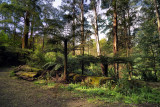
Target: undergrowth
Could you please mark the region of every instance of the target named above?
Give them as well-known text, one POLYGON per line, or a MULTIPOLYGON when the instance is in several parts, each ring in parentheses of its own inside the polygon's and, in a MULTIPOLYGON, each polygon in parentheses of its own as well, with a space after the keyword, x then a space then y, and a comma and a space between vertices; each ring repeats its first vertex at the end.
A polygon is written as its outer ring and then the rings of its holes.
POLYGON ((11 69, 9 76, 12 77, 16 76, 15 72, 12 70, 11 69))
POLYGON ((88 95, 89 97, 88 101, 91 102, 95 102, 99 100, 109 103, 116 103, 121 102, 119 103, 134 104, 141 104, 145 103, 156 104, 160 104, 160 91, 157 89, 152 89, 146 86, 133 88, 126 87, 126 89, 122 86, 118 86, 118 85, 113 89, 105 88, 107 87, 93 87, 83 86, 80 84, 72 84, 72 83, 67 86, 61 88, 64 88, 69 91, 72 91, 76 93, 82 93, 88 95))
POLYGON ((48 88, 53 87, 55 86, 55 82, 44 80, 36 80, 38 81, 34 81, 34 84, 42 86, 47 86, 48 88))

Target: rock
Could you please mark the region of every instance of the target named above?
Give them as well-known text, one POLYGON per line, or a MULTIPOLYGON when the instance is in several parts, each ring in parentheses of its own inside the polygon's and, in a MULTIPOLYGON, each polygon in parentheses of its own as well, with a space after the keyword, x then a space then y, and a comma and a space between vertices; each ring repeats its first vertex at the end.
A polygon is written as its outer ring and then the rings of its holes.
POLYGON ((69 80, 72 82, 82 82, 80 83, 85 85, 92 86, 99 86, 105 84, 107 84, 105 83, 114 79, 111 77, 102 77, 92 76, 88 76, 77 74, 72 73, 70 74, 69 75, 69 80))

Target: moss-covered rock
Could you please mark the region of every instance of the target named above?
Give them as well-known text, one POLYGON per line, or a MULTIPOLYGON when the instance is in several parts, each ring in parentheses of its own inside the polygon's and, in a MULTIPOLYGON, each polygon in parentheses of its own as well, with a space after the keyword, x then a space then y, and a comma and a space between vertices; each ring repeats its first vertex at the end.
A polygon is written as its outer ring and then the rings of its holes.
POLYGON ((113 80, 113 78, 109 77, 103 77, 89 76, 77 74, 72 73, 68 75, 70 76, 69 77, 70 81, 75 82, 82 82, 80 83, 86 85, 91 86, 99 86, 104 84, 108 81, 113 80))
POLYGON ((35 72, 41 72, 43 70, 41 69, 40 69, 28 66, 29 65, 20 65, 20 66, 15 69, 15 70, 20 71, 35 72))
POLYGON ((15 68, 13 72, 16 73, 14 74, 20 78, 27 80, 34 80, 40 76, 42 74, 43 70, 41 69, 34 68, 27 65, 22 65, 24 66, 19 66, 16 68, 15 68))

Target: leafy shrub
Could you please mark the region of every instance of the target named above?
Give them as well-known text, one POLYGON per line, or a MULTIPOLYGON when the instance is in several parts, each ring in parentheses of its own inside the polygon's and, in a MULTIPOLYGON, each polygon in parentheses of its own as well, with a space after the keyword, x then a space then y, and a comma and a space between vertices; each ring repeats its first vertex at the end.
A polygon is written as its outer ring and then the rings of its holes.
POLYGON ((37 47, 37 49, 33 52, 35 53, 31 54, 29 60, 27 62, 28 65, 40 68, 42 68, 42 67, 46 62, 44 54, 41 49, 41 47, 37 47))
POLYGON ((9 41, 9 38, 7 34, 4 34, 6 33, 2 30, 1 32, 0 30, 0 45, 4 44, 2 45, 8 45, 9 41))
POLYGON ((52 70, 56 65, 56 63, 54 62, 49 62, 47 63, 42 67, 46 70, 52 70))
POLYGON ((11 70, 10 73, 10 77, 12 77, 16 76, 15 71, 11 70))

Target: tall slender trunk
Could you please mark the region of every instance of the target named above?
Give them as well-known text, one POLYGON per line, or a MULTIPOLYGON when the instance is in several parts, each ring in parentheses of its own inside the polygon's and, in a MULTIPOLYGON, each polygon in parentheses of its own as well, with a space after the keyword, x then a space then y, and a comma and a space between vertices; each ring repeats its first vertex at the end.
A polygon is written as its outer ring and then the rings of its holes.
POLYGON ((158 9, 157 5, 157 1, 155 0, 154 0, 154 4, 156 12, 157 21, 158 25, 159 38, 160 40, 160 18, 158 9))
POLYGON ((75 55, 75 24, 76 26, 75 17, 76 17, 75 12, 75 0, 73 0, 73 8, 72 6, 73 10, 73 27, 72 25, 73 33, 73 50, 72 55, 75 55))
POLYGON ((99 40, 98 29, 98 25, 97 12, 96 4, 94 4, 93 8, 95 16, 94 19, 95 22, 94 27, 96 28, 94 28, 96 40, 96 44, 98 56, 102 55, 101 54, 99 40))
POLYGON ((67 39, 65 39, 64 42, 64 76, 63 77, 64 81, 67 81, 68 72, 67 71, 67 39))
MULTIPOLYGON (((112 0, 113 4, 113 52, 115 57, 118 51, 118 39, 117 30, 118 26, 117 17, 117 0, 112 0)), ((117 63, 114 64, 115 76, 117 78, 119 78, 119 73, 118 68, 119 70, 119 64, 117 63)))
MULTIPOLYGON (((81 6, 80 4, 81 10, 81 40, 82 38, 81 42, 82 48, 81 53, 84 57, 84 0, 81 0, 81 6)), ((84 63, 82 59, 82 65, 81 70, 82 68, 82 74, 84 74, 84 63)))
POLYGON ((28 11, 26 11, 26 14, 24 20, 24 30, 22 44, 22 49, 27 48, 28 48, 28 40, 29 26, 29 16, 30 16, 28 11))
MULTIPOLYGON (((128 22, 128 26, 127 27, 128 31, 126 32, 128 32, 127 43, 127 57, 131 56, 130 55, 130 50, 129 46, 131 42, 130 39, 131 32, 130 29, 130 23, 132 22, 128 22)), ((132 76, 132 67, 131 63, 127 63, 127 68, 129 71, 129 80, 131 80, 132 76)), ((127 16, 128 20, 130 17, 130 9, 128 4, 127 16)))
MULTIPOLYGON (((98 18, 97 13, 97 5, 96 1, 94 1, 93 5, 94 15, 95 13, 94 22, 95 20, 94 24, 94 28, 96 40, 96 43, 97 53, 99 57, 101 54, 100 45, 99 41, 98 28, 98 21, 97 16, 98 18)), ((102 63, 100 64, 102 73, 104 76, 108 76, 108 66, 106 63, 105 65, 102 63)))

